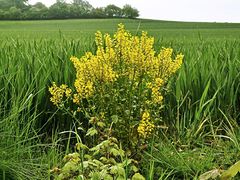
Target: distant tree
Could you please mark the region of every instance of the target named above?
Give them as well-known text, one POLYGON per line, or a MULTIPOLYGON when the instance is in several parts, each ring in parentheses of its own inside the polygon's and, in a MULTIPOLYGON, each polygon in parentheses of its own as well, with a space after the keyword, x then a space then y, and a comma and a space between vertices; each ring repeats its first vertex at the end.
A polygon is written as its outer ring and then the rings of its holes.
MULTIPOLYGON (((73 0, 72 6, 75 6, 71 8, 78 14, 78 17, 88 17, 92 12, 94 8, 93 7, 88 1, 80 0, 73 0)), ((76 17, 76 14, 75 15, 76 17)))
POLYGON ((12 6, 10 1, 6 0, 0 0, 0 9, 4 10, 2 9, 8 9, 12 6))
POLYGON ((106 17, 105 8, 101 7, 99 7, 92 10, 92 17, 103 18, 105 18, 106 17))
POLYGON ((127 5, 124 5, 122 9, 123 17, 131 18, 135 18, 139 16, 139 11, 135 8, 131 7, 129 4, 125 4, 127 5))
POLYGON ((21 17, 22 13, 20 9, 14 6, 10 8, 8 12, 9 14, 9 19, 21 19, 21 17))
POLYGON ((121 17, 122 13, 122 9, 119 7, 112 4, 109 5, 105 7, 105 12, 107 17, 121 17))
POLYGON ((14 6, 18 8, 22 8, 26 7, 26 2, 27 4, 28 0, 9 0, 10 4, 11 2, 11 7, 12 7, 14 6))
POLYGON ((1 9, 0 10, 0 19, 5 19, 5 11, 1 9))
POLYGON ((40 12, 41 14, 40 9, 37 8, 33 6, 33 7, 30 8, 25 14, 25 18, 28 19, 40 19, 41 15, 40 12))
POLYGON ((39 9, 46 9, 47 8, 43 3, 39 2, 38 2, 33 5, 31 6, 39 9))
POLYGON ((32 5, 32 7, 25 13, 24 17, 27 19, 44 19, 48 18, 48 9, 43 3, 39 2, 35 3, 37 4, 32 5))
POLYGON ((0 19, 45 19, 49 18, 54 19, 79 18, 93 18, 120 17, 135 18, 139 16, 138 10, 126 4, 122 9, 115 5, 111 4, 105 7, 95 8, 86 0, 72 0, 71 5, 64 0, 58 0, 48 9, 43 3, 39 2, 33 5, 29 5, 27 0, 0 0, 0 19))
POLYGON ((71 13, 70 12, 70 8, 69 4, 68 4, 64 2, 59 2, 61 1, 57 2, 51 6, 50 5, 49 12, 49 18, 55 18, 59 19, 64 18, 69 18, 71 13))

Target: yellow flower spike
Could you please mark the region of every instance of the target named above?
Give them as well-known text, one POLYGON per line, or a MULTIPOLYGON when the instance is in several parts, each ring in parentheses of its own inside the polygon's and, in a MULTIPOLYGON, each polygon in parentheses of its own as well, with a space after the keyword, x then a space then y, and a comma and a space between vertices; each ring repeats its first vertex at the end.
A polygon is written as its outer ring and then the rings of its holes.
POLYGON ((155 86, 160 87, 162 86, 164 81, 160 78, 156 78, 155 81, 155 86))
POLYGON ((147 82, 149 83, 146 83, 147 88, 151 89, 153 87, 151 82, 147 82))
POLYGON ((153 130, 155 126, 154 125, 150 120, 150 115, 148 111, 145 111, 142 116, 142 118, 139 125, 137 129, 138 133, 141 138, 145 139, 151 135, 151 133, 153 130))
POLYGON ((65 94, 67 98, 71 97, 72 91, 70 88, 68 88, 65 90, 65 94))
MULTIPOLYGON (((122 84, 117 84, 121 82, 130 82, 133 86, 133 90, 137 92, 141 92, 142 103, 143 107, 153 107, 161 105, 163 102, 163 97, 162 93, 164 85, 173 74, 179 69, 183 62, 183 55, 179 54, 175 57, 173 57, 173 48, 161 48, 160 52, 156 53, 154 49, 154 38, 149 36, 146 31, 138 36, 131 35, 131 33, 125 29, 124 24, 119 24, 116 32, 112 37, 108 34, 103 35, 100 31, 96 32, 95 37, 96 47, 97 45, 96 53, 86 52, 85 55, 80 58, 72 56, 70 59, 72 62, 76 72, 76 77, 74 83, 74 88, 72 90, 65 85, 58 87, 55 83, 48 89, 52 96, 50 100, 57 106, 62 105, 64 98, 72 99, 73 103, 79 106, 83 99, 87 99, 94 98, 90 102, 94 102, 99 97, 96 93, 101 91, 110 89, 118 91, 117 87, 122 87, 122 84)), ((145 110, 142 115, 137 130, 140 138, 147 139, 153 132, 155 127, 150 115, 150 111, 145 110)))
POLYGON ((54 81, 51 87, 49 87, 49 91, 52 96, 50 99, 50 100, 54 105, 59 106, 63 101, 64 95, 68 96, 66 97, 70 97, 69 95, 70 89, 66 87, 68 86, 64 84, 63 84, 59 87, 57 86, 55 82, 54 81))
POLYGON ((73 97, 73 103, 77 104, 78 106, 80 103, 80 98, 78 94, 74 94, 73 97))
POLYGON ((102 33, 99 31, 98 30, 95 34, 95 40, 96 44, 98 47, 102 47, 103 46, 102 33))

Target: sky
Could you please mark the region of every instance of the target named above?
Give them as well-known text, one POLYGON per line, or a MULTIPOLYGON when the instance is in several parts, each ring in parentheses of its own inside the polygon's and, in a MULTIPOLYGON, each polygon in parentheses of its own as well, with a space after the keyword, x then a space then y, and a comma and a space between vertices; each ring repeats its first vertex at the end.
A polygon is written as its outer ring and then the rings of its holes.
MULTIPOLYGON (((103 7, 112 4, 116 5, 122 8, 124 4, 129 4, 134 7, 138 9, 140 13, 140 18, 149 19, 169 20, 178 21, 216 22, 240 22, 240 0, 86 0, 94 7, 103 7)), ((48 6, 56 2, 56 0, 31 0, 27 1, 31 4, 38 2, 41 2, 48 6)), ((71 2, 71 0, 66 0, 66 2, 71 2)))

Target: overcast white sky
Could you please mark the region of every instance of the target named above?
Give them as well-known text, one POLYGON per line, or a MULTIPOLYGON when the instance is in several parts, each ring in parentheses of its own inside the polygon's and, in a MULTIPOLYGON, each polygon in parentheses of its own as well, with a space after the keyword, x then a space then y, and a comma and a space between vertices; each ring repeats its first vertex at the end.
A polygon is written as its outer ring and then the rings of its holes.
MULTIPOLYGON (((140 18, 155 19, 165 20, 188 21, 194 21, 217 22, 240 22, 240 0, 86 0, 95 7, 103 7, 109 4, 114 4, 121 7, 125 4, 129 4, 136 8, 140 11, 140 18)), ((56 0, 29 0, 29 4, 33 4, 37 2, 41 2, 48 6, 56 2, 56 0)), ((66 2, 71 2, 71 0, 66 0, 66 2)))

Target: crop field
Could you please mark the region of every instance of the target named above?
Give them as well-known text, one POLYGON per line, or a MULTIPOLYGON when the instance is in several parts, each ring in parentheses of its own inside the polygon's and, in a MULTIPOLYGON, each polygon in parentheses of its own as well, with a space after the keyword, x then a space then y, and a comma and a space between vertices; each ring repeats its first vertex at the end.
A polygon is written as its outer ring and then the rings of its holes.
MULTIPOLYGON (((239 127, 240 115, 240 24, 235 23, 209 23, 179 22, 131 19, 82 19, 78 20, 11 21, 0 21, 0 179, 6 180, 11 179, 49 179, 56 178, 91 179, 126 179, 133 176, 137 179, 161 180, 166 179, 197 179, 206 172, 212 171, 211 177, 219 176, 240 159, 240 131, 239 127), (134 82, 130 87, 126 86, 132 79, 109 80, 100 90, 95 89, 96 93, 90 101, 87 95, 81 99, 83 106, 75 111, 76 105, 72 105, 68 102, 64 105, 54 104, 51 99, 54 95, 49 88, 53 86, 54 81, 58 87, 62 84, 67 84, 69 88, 74 89, 76 74, 81 74, 77 64, 71 57, 81 58, 87 51, 95 54, 99 47, 95 42, 95 33, 100 30, 103 34, 108 32, 112 38, 121 22, 133 36, 141 37, 143 31, 147 31, 149 36, 154 38, 154 51, 157 55, 163 47, 173 49, 172 59, 180 54, 184 55, 182 64, 169 76, 161 87, 161 95, 162 99, 160 105, 147 105, 143 103, 146 87, 139 82, 138 90, 133 90, 134 82), (133 134, 141 131, 137 127, 144 123, 140 120, 135 123, 134 119, 142 119, 145 113, 145 124, 152 124, 148 120, 148 113, 155 118, 154 131, 145 132, 143 140, 136 142, 136 137, 140 139, 141 135, 133 134), (116 152, 100 149, 97 157, 92 154, 105 137, 109 143, 113 135, 118 141, 110 142, 109 148, 113 142, 116 152), (101 168, 105 162, 99 160, 98 156, 103 156, 109 160, 111 155, 114 162, 107 170, 101 168), (83 153, 92 157, 85 161, 89 166, 83 166, 83 153), (92 119, 99 116, 99 123, 96 129, 92 119), (83 144, 96 148, 90 149, 87 154, 83 144), (73 152, 78 152, 79 157, 74 156, 73 152), (93 172, 95 167, 95 176, 88 172, 93 172), (91 169, 92 162, 97 164, 91 169), (146 107, 152 107, 147 113, 146 107), (129 131, 136 126, 135 131, 129 131), (122 155, 121 148, 125 151, 122 155), (66 167, 71 163, 71 167, 66 167)), ((64 87, 57 90, 69 90, 64 87)), ((105 84, 104 79, 98 84, 105 84)), ((111 70, 107 69, 110 75, 111 70)))

